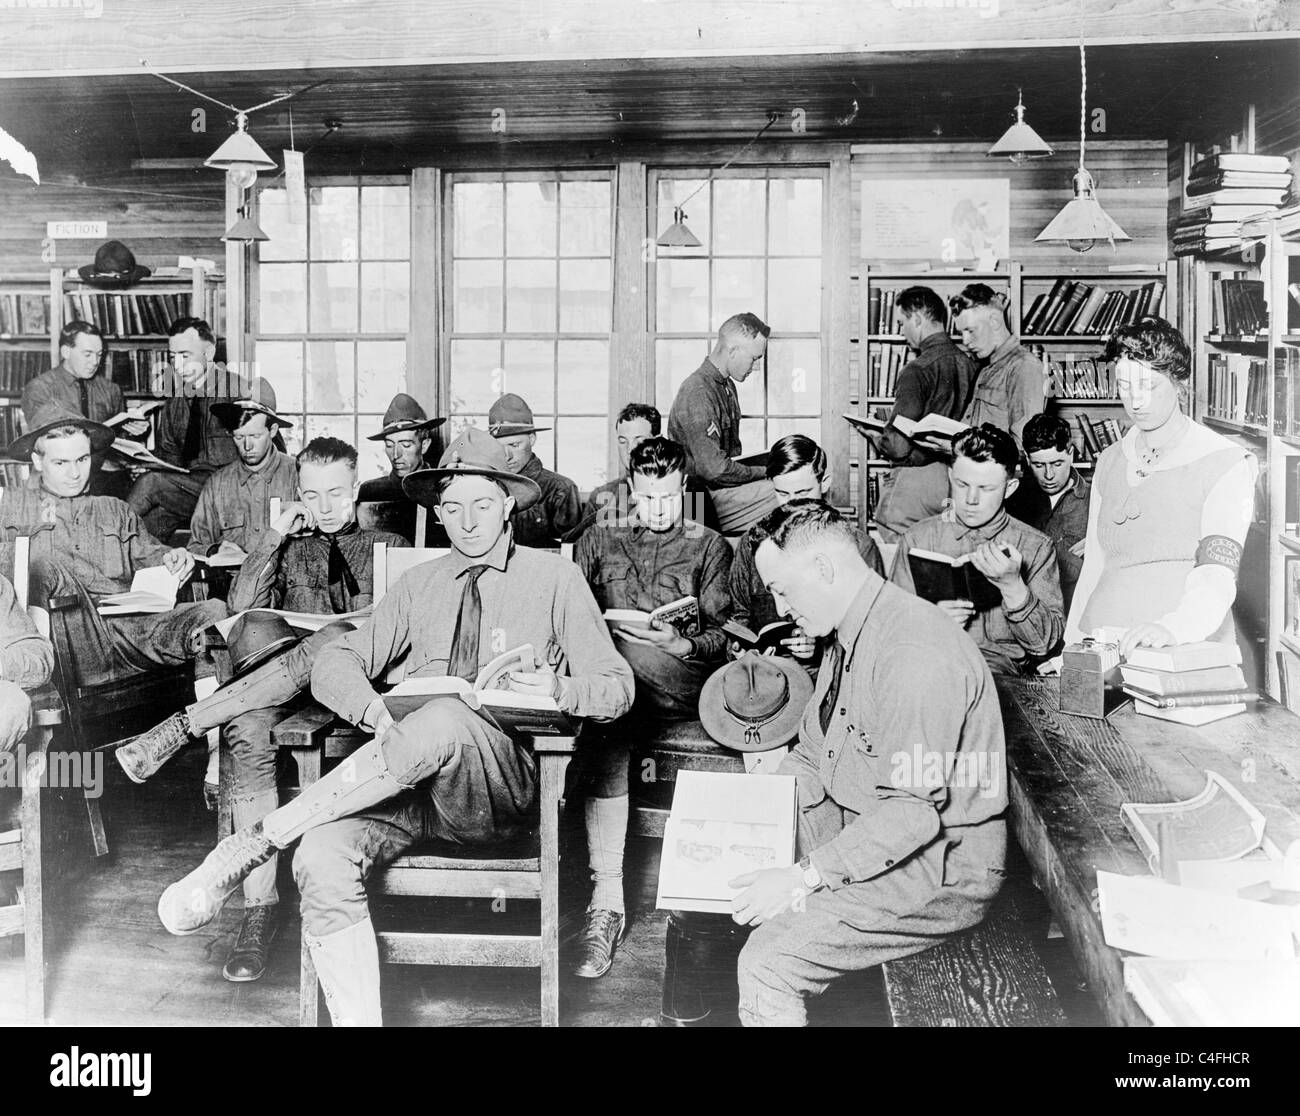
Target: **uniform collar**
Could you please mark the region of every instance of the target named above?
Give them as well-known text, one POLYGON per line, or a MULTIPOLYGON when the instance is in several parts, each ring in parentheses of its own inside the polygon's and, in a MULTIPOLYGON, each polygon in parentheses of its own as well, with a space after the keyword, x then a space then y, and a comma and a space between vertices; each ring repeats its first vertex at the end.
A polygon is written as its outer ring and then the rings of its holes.
POLYGON ((987 523, 977 528, 969 528, 958 521, 953 524, 954 536, 957 540, 964 540, 971 537, 985 541, 993 539, 1003 532, 1010 522, 1010 517, 1004 506, 999 511, 995 517, 987 523))
POLYGON ((988 360, 988 366, 996 364, 1008 358, 1020 349, 1020 343, 1014 335, 1009 337, 993 351, 988 360))
POLYGON ((951 337, 942 330, 938 330, 922 340, 916 348, 918 354, 930 349, 941 347, 954 347, 951 337))
POLYGON ((523 476, 536 481, 543 471, 543 467, 539 458, 533 453, 523 468, 519 471, 519 475, 523 476))
POLYGON ((884 580, 871 572, 854 598, 836 630, 836 640, 848 655, 852 655, 853 649, 870 613, 884 586, 884 580))
POLYGON ((240 456, 236 456, 235 463, 238 467, 239 475, 239 482, 243 485, 249 485, 254 478, 273 476, 282 466, 284 462, 292 460, 273 446, 270 452, 269 459, 261 469, 255 471, 248 466, 240 456))
POLYGON ((628 519, 633 539, 640 541, 643 537, 648 536, 665 541, 681 537, 684 532, 685 517, 684 512, 668 530, 661 532, 653 532, 640 518, 635 512, 629 515, 628 519))
POLYGON ((730 377, 713 363, 710 357, 706 357, 704 361, 704 365, 712 374, 717 379, 724 382, 730 381, 730 377))
POLYGON ((476 558, 470 557, 453 547, 450 554, 455 577, 474 566, 486 565, 500 572, 505 572, 510 558, 514 551, 513 531, 507 522, 506 528, 493 546, 486 554, 476 558))

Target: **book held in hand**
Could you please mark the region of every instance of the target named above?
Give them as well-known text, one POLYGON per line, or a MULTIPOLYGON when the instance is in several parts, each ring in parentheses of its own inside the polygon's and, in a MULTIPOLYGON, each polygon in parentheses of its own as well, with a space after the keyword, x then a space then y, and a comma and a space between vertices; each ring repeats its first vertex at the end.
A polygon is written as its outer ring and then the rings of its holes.
POLYGON ((181 581, 179 576, 170 572, 164 565, 138 570, 133 577, 131 589, 127 592, 105 596, 97 604, 98 613, 105 616, 162 613, 174 609, 181 581))
POLYGON ((741 645, 742 649, 763 652, 772 647, 779 652, 785 650, 781 645, 782 640, 794 637, 797 626, 793 620, 779 620, 765 626, 757 632, 733 619, 725 621, 722 627, 727 636, 741 645))
POLYGON ((118 414, 104 420, 104 425, 116 428, 128 422, 139 421, 146 421, 152 413, 162 407, 164 400, 146 400, 137 402, 118 414))
POLYGON ((526 735, 571 735, 576 729, 575 721, 551 697, 513 691, 509 677, 510 672, 534 672, 538 663, 533 645, 525 644, 502 653, 481 668, 473 683, 455 676, 418 676, 404 679, 382 694, 385 705, 393 716, 398 719, 425 704, 432 696, 457 696, 502 732, 526 735))
POLYGON ((117 437, 110 448, 129 464, 159 471, 168 471, 189 474, 189 469, 172 464, 159 458, 140 443, 117 437))
POLYGON ((970 428, 964 423, 933 412, 918 420, 913 420, 901 415, 894 417, 893 426, 911 440, 915 441, 920 438, 931 438, 939 441, 950 440, 970 428))
POLYGON ((916 595, 932 603, 950 600, 970 600, 977 611, 985 611, 1001 604, 1002 598, 1000 590, 971 565, 968 556, 955 558, 941 553, 918 548, 908 550, 908 560, 916 595))
POLYGON ((693 596, 687 596, 656 608, 649 612, 633 609, 607 609, 602 616, 613 634, 621 628, 633 630, 640 629, 673 627, 681 636, 692 636, 700 633, 700 619, 697 599, 693 596))
POLYGON ((665 826, 656 904, 658 908, 731 914, 731 900, 741 889, 730 886, 730 881, 759 870, 787 867, 794 863, 796 804, 795 777, 772 774, 742 774, 681 770, 677 776, 669 819, 665 826))

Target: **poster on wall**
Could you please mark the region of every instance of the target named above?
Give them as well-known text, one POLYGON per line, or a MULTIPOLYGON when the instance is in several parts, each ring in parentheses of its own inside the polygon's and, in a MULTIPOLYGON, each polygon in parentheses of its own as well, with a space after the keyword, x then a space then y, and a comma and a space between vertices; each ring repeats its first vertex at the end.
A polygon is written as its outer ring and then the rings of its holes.
POLYGON ((861 256, 865 259, 941 260, 955 263, 976 262, 988 268, 993 260, 1009 258, 1010 197, 1009 180, 1005 177, 944 180, 885 179, 863 182, 861 256))

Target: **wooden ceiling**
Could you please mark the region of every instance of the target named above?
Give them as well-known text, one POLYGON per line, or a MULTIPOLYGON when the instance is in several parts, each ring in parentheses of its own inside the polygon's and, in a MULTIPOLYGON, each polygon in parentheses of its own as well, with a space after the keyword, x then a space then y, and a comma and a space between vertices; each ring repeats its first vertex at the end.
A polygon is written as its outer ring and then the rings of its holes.
MULTIPOLYGON (((1029 122, 1047 139, 1069 142, 1078 133, 1079 53, 1073 48, 1018 49, 740 59, 601 61, 572 64, 468 65, 184 75, 185 83, 231 105, 248 106, 320 82, 289 103, 253 114, 249 129, 269 152, 290 145, 290 119, 297 148, 313 148, 308 169, 401 170, 450 148, 546 143, 614 145, 660 141, 729 140, 753 135, 773 110, 782 117, 769 135, 812 141, 993 140, 1010 124, 1017 86, 1023 87, 1029 122), (791 113, 802 108, 805 132, 792 134, 791 113), (492 130, 496 109, 505 110, 505 132, 492 130), (323 140, 327 119, 343 126, 323 140)), ((226 111, 143 73, 124 76, 0 80, 0 124, 33 150, 47 174, 122 176, 135 160, 203 159, 227 136, 232 123, 226 111), (206 109, 206 132, 193 131, 192 109, 206 109)), ((1106 138, 1208 139, 1237 124, 1246 103, 1276 104, 1296 96, 1300 43, 1277 41, 1101 46, 1088 49, 1089 107, 1106 109, 1106 138)))

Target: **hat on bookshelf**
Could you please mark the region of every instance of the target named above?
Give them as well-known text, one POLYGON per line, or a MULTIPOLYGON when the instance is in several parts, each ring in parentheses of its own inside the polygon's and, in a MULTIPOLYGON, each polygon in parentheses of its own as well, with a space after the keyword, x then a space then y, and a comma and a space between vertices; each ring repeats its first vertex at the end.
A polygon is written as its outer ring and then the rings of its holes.
POLYGON ((508 393, 501 396, 491 407, 488 418, 488 430, 493 437, 500 438, 533 433, 551 428, 534 426, 534 416, 527 402, 517 394, 508 393))
POLYGON ((744 752, 763 752, 784 744, 796 737, 803 713, 813 694, 813 683, 807 672, 792 659, 764 656, 751 651, 715 671, 704 684, 699 701, 700 720, 707 733, 719 744, 744 752))
POLYGON ((77 413, 64 410, 60 405, 48 406, 37 410, 33 417, 34 426, 30 431, 17 439, 5 449, 4 454, 10 459, 28 463, 39 439, 54 429, 67 426, 78 426, 89 436, 91 453, 102 453, 111 446, 116 436, 114 430, 108 426, 88 419, 77 413))
POLYGON ((431 430, 446 422, 446 418, 440 417, 429 419, 420 404, 411 395, 399 392, 391 401, 383 417, 382 427, 378 433, 367 436, 367 440, 380 441, 389 436, 397 433, 425 431, 431 430))
POLYGON ((108 241, 96 250, 94 264, 78 267, 78 272, 83 280, 94 285, 109 288, 122 288, 130 286, 151 274, 151 270, 136 263, 133 253, 120 241, 108 241))
POLYGON ((276 396, 270 382, 259 376, 249 385, 248 396, 211 404, 211 411, 229 430, 236 430, 251 417, 258 414, 266 415, 269 421, 284 427, 292 427, 294 423, 278 414, 276 396))
POLYGON ((437 483, 444 478, 470 475, 487 477, 500 483, 515 500, 515 511, 529 508, 541 498, 541 489, 535 481, 509 470, 505 451, 491 434, 477 427, 467 426, 444 452, 437 468, 417 470, 402 479, 402 489, 408 497, 429 508, 437 505, 437 483))
POLYGON ((282 650, 296 643, 300 637, 283 617, 270 610, 253 610, 240 615, 231 627, 226 641, 234 674, 242 675, 254 669, 282 650))

